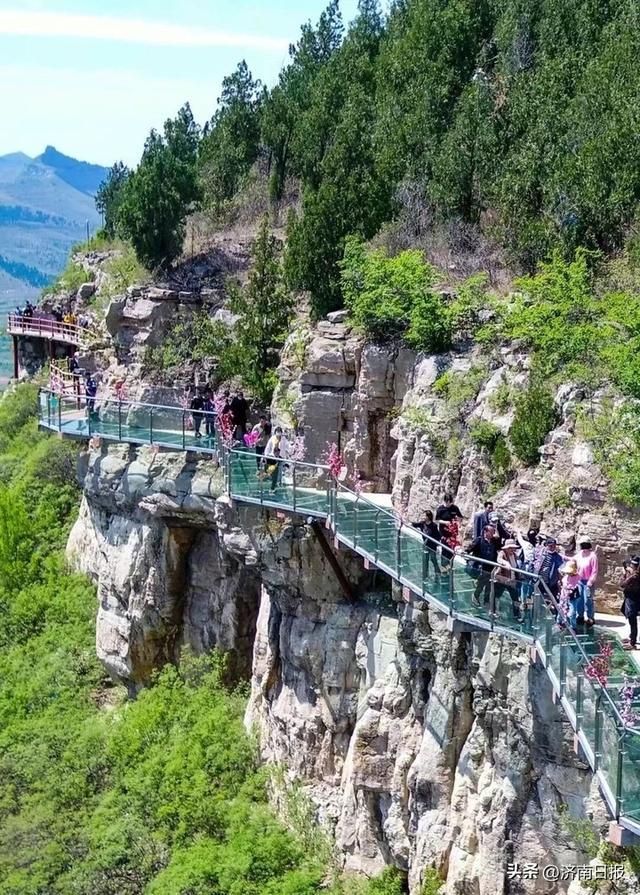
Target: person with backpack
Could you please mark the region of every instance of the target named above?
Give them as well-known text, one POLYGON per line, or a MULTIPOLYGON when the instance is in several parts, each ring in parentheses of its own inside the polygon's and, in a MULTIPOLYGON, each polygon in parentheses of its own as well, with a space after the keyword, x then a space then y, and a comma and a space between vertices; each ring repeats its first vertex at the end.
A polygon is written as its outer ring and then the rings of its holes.
POLYGON ((631 558, 630 564, 624 563, 624 572, 621 582, 621 586, 624 598, 621 609, 629 624, 630 636, 623 640, 623 648, 628 651, 637 650, 638 626, 638 614, 640 614, 640 556, 636 555, 631 558))
POLYGON ((283 433, 282 427, 277 426, 274 431, 273 435, 269 438, 264 451, 264 458, 266 466, 266 471, 270 475, 271 481, 270 491, 274 492, 280 483, 283 460, 286 459, 289 447, 289 443, 283 433))
POLYGON ((548 537, 545 542, 544 546, 540 551, 536 560, 534 570, 541 580, 547 587, 554 598, 558 597, 560 585, 560 570, 564 562, 564 558, 557 549, 557 540, 553 537, 548 537))

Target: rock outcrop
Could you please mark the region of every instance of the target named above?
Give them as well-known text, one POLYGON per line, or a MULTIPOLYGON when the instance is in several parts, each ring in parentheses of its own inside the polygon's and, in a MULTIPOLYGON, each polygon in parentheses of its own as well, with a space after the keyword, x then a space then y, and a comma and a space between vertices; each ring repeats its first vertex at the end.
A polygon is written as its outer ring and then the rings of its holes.
MULTIPOLYGON (((351 601, 336 578, 315 530, 301 519, 232 505, 223 493, 221 473, 210 458, 152 450, 102 446, 85 455, 82 471, 85 498, 69 543, 69 558, 98 582, 97 650, 109 671, 136 691, 163 662, 177 661, 184 645, 198 652, 219 648, 228 654, 232 674, 252 678, 247 722, 257 733, 263 761, 284 769, 285 781, 300 783, 335 842, 340 863, 351 870, 373 875, 391 863, 407 872, 411 895, 419 895, 429 867, 438 870, 447 895, 490 895, 505 891, 539 895, 568 891, 569 881, 548 883, 540 876, 510 886, 505 874, 508 863, 581 864, 588 858, 564 818, 564 811, 601 832, 607 821, 591 772, 574 754, 571 730, 552 700, 550 684, 525 647, 490 634, 451 631, 446 619, 422 601, 407 602, 382 574, 366 570, 358 557, 342 549, 337 556, 357 598, 351 601)), ((340 444, 350 477, 366 489, 388 493, 409 520, 438 504, 444 490, 452 490, 468 521, 489 492, 507 520, 524 527, 533 518, 567 543, 573 535, 590 534, 602 560, 602 590, 615 594, 613 581, 621 556, 640 542, 640 524, 608 498, 606 484, 575 421, 583 394, 568 385, 556 395, 560 424, 549 435, 536 468, 515 467, 509 481, 498 481, 488 452, 472 438, 474 422, 483 421, 506 435, 511 427, 513 395, 528 382, 528 359, 518 350, 502 351, 491 363, 477 351, 429 357, 405 350, 363 344, 342 312, 313 331, 301 326, 288 339, 273 407, 274 422, 304 427, 308 459, 319 459, 330 441, 340 444)), ((130 295, 109 324, 118 339, 129 325, 131 346, 160 340, 177 297, 130 295)), ((137 395, 161 402, 171 396, 142 382, 137 395)), ((118 365, 110 364, 104 376, 118 376, 118 365)))

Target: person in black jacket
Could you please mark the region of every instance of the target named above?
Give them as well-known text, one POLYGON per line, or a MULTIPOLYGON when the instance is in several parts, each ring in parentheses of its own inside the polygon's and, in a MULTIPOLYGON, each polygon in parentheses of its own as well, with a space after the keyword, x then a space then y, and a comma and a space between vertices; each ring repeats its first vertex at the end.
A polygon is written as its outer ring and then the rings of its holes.
POLYGON ((624 574, 621 584, 624 596, 624 600, 621 608, 629 624, 631 636, 623 641, 623 649, 628 650, 637 650, 638 618, 640 611, 640 556, 633 556, 629 564, 624 563, 624 574))
POLYGON ((434 522, 433 513, 426 510, 424 519, 419 522, 414 523, 413 527, 420 531, 425 539, 426 546, 424 571, 428 576, 428 571, 430 564, 436 575, 442 574, 437 559, 437 547, 440 540, 440 533, 438 525, 434 522))
MULTIPOLYGON (((481 538, 476 538, 470 546, 467 552, 478 559, 492 563, 497 563, 499 544, 495 530, 491 525, 485 525, 481 538)), ((480 599, 482 594, 484 606, 490 602, 490 590, 494 566, 477 563, 479 573, 473 597, 473 605, 480 606, 480 599)))
POLYGON ((201 437, 201 427, 204 414, 205 402, 203 396, 197 391, 190 404, 190 409, 192 413, 195 435, 196 439, 201 437))
POLYGON ((236 430, 235 435, 236 440, 241 441, 246 433, 247 422, 249 409, 249 404, 245 398, 243 392, 239 391, 232 399, 230 404, 230 408, 233 418, 233 422, 236 430))

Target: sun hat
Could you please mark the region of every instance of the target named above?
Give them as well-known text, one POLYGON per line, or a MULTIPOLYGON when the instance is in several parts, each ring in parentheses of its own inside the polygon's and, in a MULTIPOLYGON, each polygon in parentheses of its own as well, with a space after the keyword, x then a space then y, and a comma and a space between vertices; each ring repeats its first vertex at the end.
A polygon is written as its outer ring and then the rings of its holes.
POLYGON ((520 545, 514 539, 509 539, 505 541, 502 550, 516 549, 520 549, 520 545))
POLYGON ((575 559, 568 559, 562 568, 561 571, 566 574, 577 574, 577 563, 575 559))

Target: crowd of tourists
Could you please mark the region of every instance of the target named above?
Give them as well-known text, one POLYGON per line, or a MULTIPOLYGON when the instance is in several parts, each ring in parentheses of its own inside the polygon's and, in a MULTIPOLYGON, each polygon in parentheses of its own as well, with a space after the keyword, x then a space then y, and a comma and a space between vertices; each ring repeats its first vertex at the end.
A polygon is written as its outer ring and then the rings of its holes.
MULTIPOLYGON (((426 572, 439 576, 449 573, 455 554, 463 554, 476 581, 472 596, 473 606, 495 609, 504 595, 511 601, 513 619, 524 621, 530 616, 535 583, 541 581, 548 606, 554 612, 559 628, 568 627, 576 633, 592 627, 595 622, 595 596, 598 573, 598 557, 590 539, 585 537, 568 545, 562 552, 555 537, 544 535, 537 527, 530 527, 526 532, 509 526, 489 499, 472 518, 472 541, 463 546, 461 536, 463 514, 450 494, 445 494, 435 513, 427 511, 422 519, 412 524, 425 538, 427 549, 425 553, 426 572)), ((279 486, 286 461, 294 459, 293 443, 279 426, 274 427, 264 413, 253 426, 249 427, 250 405, 242 391, 224 391, 221 395, 207 389, 197 391, 187 402, 196 439, 205 436, 213 439, 216 428, 226 434, 228 442, 255 451, 258 476, 269 480, 271 492, 279 486)), ((625 649, 638 650, 638 616, 640 612, 640 556, 634 556, 625 564, 621 585, 624 599, 620 609, 629 622, 630 636, 623 641, 625 649)), ((85 394, 88 413, 94 413, 98 384, 93 374, 85 374, 85 394)), ((75 377, 81 375, 76 354, 68 364, 75 377)))
MULTIPOLYGON (((448 493, 434 515, 430 510, 413 526, 425 536, 427 545, 426 566, 438 575, 448 573, 454 554, 463 553, 476 580, 472 601, 476 607, 498 606, 503 595, 510 597, 514 619, 523 620, 531 604, 536 577, 546 586, 547 604, 554 613, 559 627, 568 627, 577 633, 593 626, 595 622, 595 596, 598 573, 598 557, 591 540, 585 537, 570 545, 562 552, 555 537, 543 535, 537 527, 524 532, 517 528, 511 529, 496 510, 492 501, 486 501, 482 509, 475 514, 472 521, 473 539, 463 548, 460 535, 463 514, 448 493)), ((638 616, 640 612, 640 556, 633 556, 625 565, 621 585, 624 597, 621 610, 629 622, 630 636, 622 642, 626 650, 638 649, 638 616)))

